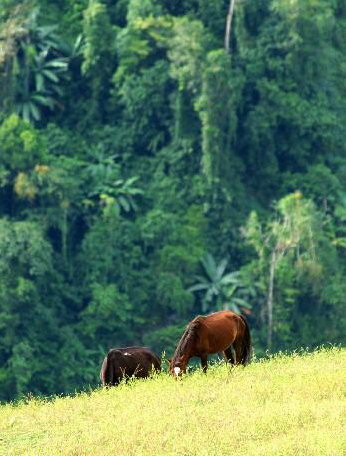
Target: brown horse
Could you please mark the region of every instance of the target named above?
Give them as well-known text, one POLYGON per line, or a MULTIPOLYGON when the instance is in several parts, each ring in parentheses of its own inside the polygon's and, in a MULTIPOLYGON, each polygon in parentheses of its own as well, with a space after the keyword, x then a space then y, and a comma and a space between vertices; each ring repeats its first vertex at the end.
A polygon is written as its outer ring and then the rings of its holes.
POLYGON ((201 358, 201 364, 204 372, 207 372, 207 359, 209 354, 214 354, 220 352, 224 352, 225 359, 232 364, 248 364, 251 353, 251 340, 249 328, 246 321, 243 317, 228 310, 224 310, 210 314, 205 316, 199 315, 192 320, 188 325, 178 344, 172 360, 170 361, 169 372, 176 376, 186 372, 186 368, 190 358, 195 356, 201 358), (232 345, 235 353, 235 359, 232 352, 232 345))
POLYGON ((127 347, 125 348, 121 348, 111 349, 103 361, 100 373, 100 378, 103 386, 111 386, 119 384, 122 379, 131 377, 142 378, 148 377, 152 371, 161 371, 161 363, 159 358, 147 347, 127 347))

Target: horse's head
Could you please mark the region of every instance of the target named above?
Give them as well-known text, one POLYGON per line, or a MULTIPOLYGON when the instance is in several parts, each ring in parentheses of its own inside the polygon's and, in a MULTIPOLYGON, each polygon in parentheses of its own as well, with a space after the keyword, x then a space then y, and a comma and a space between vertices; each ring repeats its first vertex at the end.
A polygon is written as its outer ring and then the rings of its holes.
POLYGON ((187 360, 185 356, 180 356, 178 357, 174 357, 174 358, 170 360, 169 368, 169 372, 176 378, 180 377, 181 375, 186 373, 187 364, 187 360))

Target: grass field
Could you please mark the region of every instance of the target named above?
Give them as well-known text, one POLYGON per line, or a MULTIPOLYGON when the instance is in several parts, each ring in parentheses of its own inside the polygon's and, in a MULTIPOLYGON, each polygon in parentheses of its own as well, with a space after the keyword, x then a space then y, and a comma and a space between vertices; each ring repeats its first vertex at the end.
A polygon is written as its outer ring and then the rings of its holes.
POLYGON ((346 350, 333 348, 308 354, 275 357, 269 360, 255 362, 245 368, 239 367, 229 370, 224 364, 212 367, 206 376, 199 371, 187 376, 181 381, 175 381, 165 373, 149 380, 140 380, 108 390, 98 390, 90 394, 83 393, 74 397, 57 398, 52 401, 32 400, 30 402, 0 406, 0 454, 8 456, 20 455, 41 456, 147 456, 190 456, 261 456, 341 456, 346 455, 346 419, 345 408, 346 350))

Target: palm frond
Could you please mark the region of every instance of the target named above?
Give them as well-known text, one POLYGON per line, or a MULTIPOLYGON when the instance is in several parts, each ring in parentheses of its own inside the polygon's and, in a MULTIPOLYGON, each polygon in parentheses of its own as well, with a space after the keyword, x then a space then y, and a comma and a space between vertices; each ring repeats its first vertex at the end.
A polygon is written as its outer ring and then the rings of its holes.
POLYGON ((228 260, 229 259, 225 258, 219 263, 216 268, 216 274, 217 280, 220 280, 222 277, 225 271, 228 264, 228 260))
POLYGON ((214 259, 211 254, 207 253, 201 260, 201 262, 205 271, 205 272, 212 282, 214 282, 216 275, 216 264, 214 259))
POLYGON ((208 289, 209 285, 206 283, 201 283, 194 285, 188 288, 188 291, 192 292, 197 291, 205 290, 208 289))

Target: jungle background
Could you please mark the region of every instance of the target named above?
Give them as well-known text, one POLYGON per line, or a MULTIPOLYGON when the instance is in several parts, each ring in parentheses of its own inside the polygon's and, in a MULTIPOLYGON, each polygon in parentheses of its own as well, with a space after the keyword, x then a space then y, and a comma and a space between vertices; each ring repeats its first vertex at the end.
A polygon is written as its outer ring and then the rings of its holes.
POLYGON ((101 360, 110 347, 140 344, 150 345, 157 353, 171 354, 187 322, 197 314, 228 308, 247 316, 256 353, 343 343, 345 334, 346 268, 346 3, 342 0, 237 0, 235 4, 229 37, 225 34, 229 0, 44 0, 28 1, 0 0, 0 401, 8 401, 29 393, 45 395, 73 392, 97 383, 101 360))

